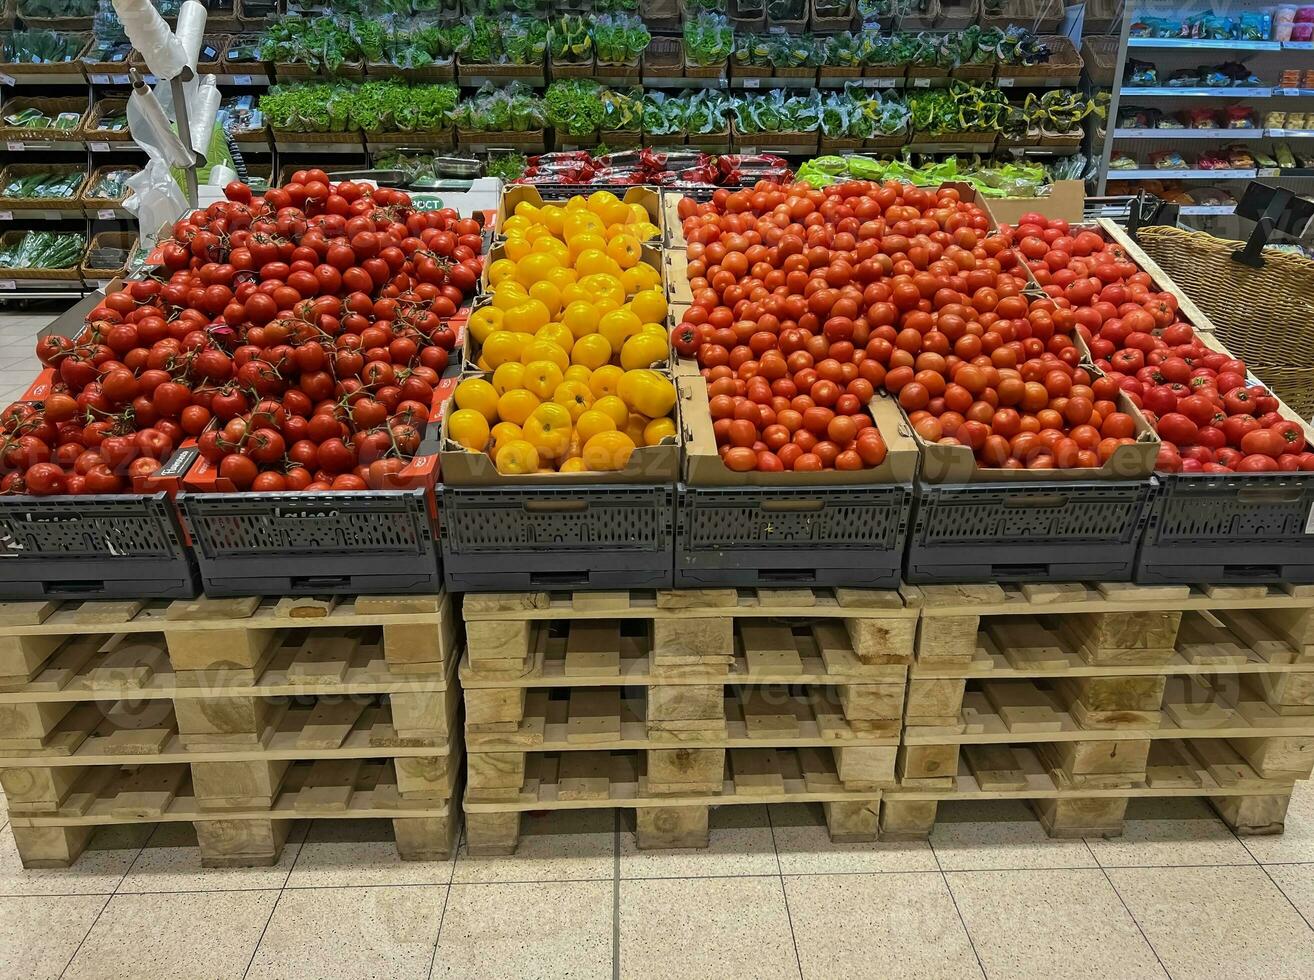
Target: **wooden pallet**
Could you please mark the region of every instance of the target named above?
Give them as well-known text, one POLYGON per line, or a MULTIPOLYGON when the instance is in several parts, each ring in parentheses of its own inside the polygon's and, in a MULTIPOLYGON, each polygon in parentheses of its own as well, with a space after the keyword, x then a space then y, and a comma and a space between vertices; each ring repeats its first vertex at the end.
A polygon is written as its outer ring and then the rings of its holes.
POLYGON ((733 749, 726 751, 719 785, 707 791, 672 797, 652 779, 652 770, 639 753, 607 750, 530 754, 521 788, 513 798, 495 802, 475 800, 467 794, 465 803, 467 844, 472 854, 513 854, 519 841, 521 813, 529 811, 634 807, 639 848, 707 847, 709 806, 794 802, 822 802, 833 841, 876 840, 880 793, 846 791, 828 754, 816 749, 733 749))
POLYGON ((1233 826, 1250 833, 1278 830, 1293 783, 1314 770, 1314 590, 1302 586, 1285 589, 1257 586, 1211 588, 1064 585, 924 587, 918 590, 922 613, 897 768, 900 787, 887 793, 881 824, 887 836, 925 836, 943 799, 1028 798, 1048 831, 1055 836, 1120 833, 1127 799, 1138 796, 1205 796, 1233 826))
POLYGON ((120 769, 98 768, 84 776, 58 811, 39 814, 12 813, 11 824, 24 867, 67 867, 74 863, 97 826, 147 822, 191 822, 195 826, 204 867, 265 866, 277 863, 293 819, 392 819, 399 855, 406 860, 435 860, 450 857, 458 824, 453 802, 459 768, 451 765, 442 778, 428 782, 418 791, 390 761, 328 760, 288 765, 271 805, 240 804, 224 810, 208 809, 197 794, 196 779, 183 764, 120 769))
POLYGON ((458 627, 446 595, 333 599, 251 599, 156 602, 21 603, 0 605, 0 624, 8 624, 0 645, 0 778, 14 815, 15 834, 24 862, 69 863, 86 842, 88 825, 136 820, 195 819, 206 860, 223 864, 275 861, 288 821, 326 800, 325 815, 378 816, 378 810, 404 809, 409 822, 398 828, 399 850, 426 857, 450 831, 449 802, 461 769, 458 627), (153 787, 151 800, 168 804, 136 809, 117 801, 124 780, 153 787))

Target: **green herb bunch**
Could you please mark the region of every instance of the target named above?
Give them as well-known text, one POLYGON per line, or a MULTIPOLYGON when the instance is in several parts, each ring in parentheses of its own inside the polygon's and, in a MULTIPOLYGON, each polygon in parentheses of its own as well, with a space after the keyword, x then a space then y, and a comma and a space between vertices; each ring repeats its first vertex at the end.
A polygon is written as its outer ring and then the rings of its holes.
POLYGON ((604 115, 604 107, 600 97, 603 87, 593 79, 556 79, 547 88, 544 99, 547 122, 557 130, 575 136, 585 136, 595 134, 600 128, 604 115))
POLYGON ((637 15, 622 13, 598 16, 594 21, 592 29, 593 42, 598 61, 603 64, 636 66, 643 52, 651 41, 651 34, 637 15))
POLYGON ((713 66, 726 62, 734 49, 734 35, 726 17, 714 14, 700 14, 685 19, 683 33, 684 52, 687 65, 698 67, 713 66))
POLYGON ((487 82, 473 97, 461 100, 453 114, 456 125, 460 128, 483 132, 528 131, 543 128, 546 123, 545 103, 527 87, 516 81, 508 85, 499 87, 487 82))
POLYGON ((594 42, 589 18, 576 14, 564 14, 553 19, 548 34, 548 40, 553 62, 563 64, 588 62, 592 60, 594 51, 594 42))

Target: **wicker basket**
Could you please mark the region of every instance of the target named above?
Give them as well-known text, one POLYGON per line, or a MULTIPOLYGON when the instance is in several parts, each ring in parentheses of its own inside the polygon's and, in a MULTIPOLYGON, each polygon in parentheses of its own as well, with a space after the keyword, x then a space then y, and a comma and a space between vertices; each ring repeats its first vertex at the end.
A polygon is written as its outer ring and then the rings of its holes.
POLYGON ((817 7, 817 0, 810 0, 810 29, 814 32, 833 32, 853 30, 860 26, 855 2, 848 2, 848 13, 842 16, 830 16, 819 14, 817 7))
POLYGON ((456 139, 458 147, 483 146, 513 149, 526 153, 546 151, 546 131, 541 129, 522 131, 482 131, 457 128, 456 139))
POLYGON ((501 81, 521 81, 532 86, 541 85, 546 77, 545 65, 521 65, 468 63, 458 58, 456 69, 457 78, 462 85, 475 85, 477 80, 486 78, 501 81))
MULTIPOLYGON (((198 74, 219 74, 224 64, 224 56, 233 39, 228 34, 209 34, 203 37, 202 50, 207 46, 214 48, 217 53, 216 57, 208 61, 198 60, 197 69, 198 74)), ((134 50, 128 60, 128 65, 144 75, 149 74, 149 69, 142 54, 134 50)))
POLYGON ((865 69, 861 65, 847 66, 823 65, 818 68, 818 75, 819 81, 836 80, 842 83, 847 81, 862 78, 865 69))
POLYGON ((266 2, 251 3, 250 0, 234 0, 237 19, 243 28, 254 29, 260 29, 267 25, 269 21, 277 17, 277 5, 266 2))
POLYGON ((979 15, 979 0, 933 0, 924 12, 905 11, 897 18, 899 29, 905 31, 934 30, 960 30, 975 23, 979 15))
POLYGON ((240 30, 240 24, 236 8, 237 0, 206 0, 208 11, 206 25, 212 31, 228 34, 240 30))
POLYGON ((0 170, 0 195, 2 195, 4 187, 14 178, 37 173, 52 173, 56 174, 73 173, 81 174, 82 179, 67 198, 25 198, 0 196, 0 207, 6 210, 26 209, 31 210, 61 210, 60 205, 66 204, 71 205, 75 204, 86 185, 86 174, 83 166, 64 164, 41 164, 23 163, 9 165, 0 170))
POLYGON ((902 149, 909 141, 909 136, 906 131, 902 134, 882 135, 865 139, 863 143, 863 149, 868 150, 889 151, 902 149))
MULTIPOLYGON (((728 70, 728 60, 715 65, 703 66, 691 66, 686 59, 683 69, 684 78, 719 79, 726 78, 728 70)), ((781 70, 777 69, 778 78, 781 70)))
POLYGON ((778 152, 786 154, 816 154, 819 143, 819 133, 815 131, 806 133, 762 133, 740 134, 732 123, 731 132, 732 145, 741 149, 747 147, 752 148, 754 152, 778 152))
POLYGON ((580 78, 593 78, 596 71, 593 59, 586 62, 557 62, 549 56, 548 61, 548 81, 561 79, 580 78))
POLYGON ((83 279, 108 281, 122 274, 136 247, 137 237, 135 233, 122 231, 106 231, 94 235, 90 241, 79 268, 83 279), (96 246, 125 248, 128 252, 124 265, 114 268, 93 267, 86 264, 96 246))
POLYGON ((1029 66, 1021 65, 999 65, 997 73, 998 77, 1054 80, 1052 84, 1059 85, 1058 79, 1078 79, 1082 73, 1083 61, 1075 46, 1069 38, 1059 35, 1038 38, 1051 50, 1051 57, 1044 63, 1029 66))
MULTIPOLYGON (((729 130, 723 133, 701 134, 690 134, 685 137, 684 144, 707 152, 720 153, 725 153, 729 152, 731 141, 729 130)), ((669 138, 666 142, 670 142, 669 138)))
POLYGON ((684 70, 683 41, 677 37, 654 37, 643 54, 642 75, 656 77, 682 77, 684 70))
POLYGON ((417 68, 400 68, 392 64, 370 63, 364 66, 365 77, 372 80, 377 79, 396 78, 407 82, 427 84, 453 81, 456 77, 455 57, 446 61, 417 68))
POLYGON ((1265 250, 1263 268, 1255 269, 1232 260, 1231 255, 1245 243, 1215 238, 1207 233, 1167 227, 1140 228, 1137 239, 1142 248, 1212 322, 1219 338, 1231 351, 1246 361, 1251 370, 1303 418, 1314 416, 1314 260, 1291 254, 1265 250))
POLYGON ((1107 35, 1083 38, 1081 55, 1087 73, 1094 84, 1103 87, 1111 87, 1113 83, 1118 49, 1118 39, 1107 35))
POLYGON ((364 134, 366 148, 372 151, 387 149, 414 148, 451 150, 454 145, 454 130, 449 128, 444 130, 424 132, 368 132, 364 134))
POLYGON ((80 192, 78 202, 85 212, 90 215, 102 209, 119 209, 131 191, 125 192, 124 196, 114 199, 109 198, 89 197, 88 193, 96 184, 102 175, 110 171, 130 169, 120 164, 95 168, 84 183, 80 192))
POLYGON ((16 0, 3 0, 0 4, 0 28, 7 31, 13 28, 16 18, 16 0))
POLYGON ((637 148, 643 144, 643 134, 638 130, 615 130, 599 132, 599 142, 612 150, 619 150, 637 148))
POLYGON ((321 65, 311 65, 303 63, 290 63, 276 62, 271 65, 266 64, 266 71, 280 82, 314 80, 362 80, 365 76, 365 65, 360 62, 342 64, 335 70, 331 71, 321 65))
POLYGON ((1107 33, 1114 30, 1123 14, 1123 0, 1086 0, 1082 31, 1084 36, 1107 33))
MULTIPOLYGON (((0 268, 0 279, 82 281, 79 268, 76 264, 70 268, 62 269, 0 268)), ((0 250, 5 250, 18 241, 27 232, 20 230, 11 230, 0 234, 0 250)))
POLYGON ((79 60, 80 69, 87 81, 93 84, 106 84, 106 79, 115 79, 117 84, 125 84, 130 68, 134 66, 134 58, 139 57, 135 50, 129 52, 128 58, 123 61, 116 62, 96 61, 90 60, 90 50, 93 43, 89 41, 87 49, 79 60))
POLYGON ((1018 25, 1026 28, 1037 34, 1052 34, 1061 29, 1065 14, 1063 0, 1004 0, 998 13, 989 13, 982 7, 979 22, 986 27, 996 27, 1004 29, 1012 25, 1018 25))
POLYGON ((816 66, 792 66, 788 67, 775 67, 773 76, 778 79, 800 80, 815 85, 817 80, 818 70, 816 66))
POLYGON ((736 33, 759 33, 765 31, 767 22, 766 11, 766 0, 728 0, 727 9, 728 18, 732 27, 736 33))
POLYGON ((0 124, 0 141, 50 141, 76 143, 84 139, 83 130, 88 109, 85 98, 62 97, 58 98, 31 98, 23 96, 10 99, 3 104, 3 114, 8 115, 15 111, 31 107, 39 109, 46 115, 53 118, 64 112, 77 112, 81 118, 77 127, 70 129, 32 129, 24 127, 12 127, 0 124))
POLYGON ((1079 149, 1084 139, 1084 131, 1080 130, 1063 133, 1042 132, 1040 144, 1045 147, 1079 149))
POLYGON ((888 78, 902 80, 907 77, 907 65, 867 65, 862 68, 862 78, 888 78))
POLYGON ((639 63, 631 64, 610 64, 596 61, 596 72, 593 77, 602 84, 615 87, 624 86, 638 86, 641 82, 641 69, 639 63))
POLYGON ((988 81, 994 79, 996 72, 996 64, 992 62, 987 64, 969 64, 957 66, 950 71, 951 78, 974 81, 988 81))
POLYGON ((824 155, 839 153, 850 153, 859 151, 865 143, 862 139, 844 137, 840 138, 827 138, 824 134, 820 136, 818 152, 824 155))
POLYGON ((683 11, 679 0, 639 0, 639 12, 646 25, 652 30, 677 31, 681 28, 683 11))
POLYGON ((96 127, 101 119, 108 115, 126 112, 127 99, 115 98, 105 98, 95 102, 83 125, 83 135, 88 141, 99 142, 132 142, 131 132, 126 128, 116 131, 98 131, 96 127))
POLYGON ((552 135, 552 143, 553 149, 560 151, 566 150, 591 149, 599 145, 600 139, 598 132, 579 135, 553 130, 552 135))
POLYGON ((45 29, 63 32, 82 32, 91 31, 93 26, 93 16, 89 14, 84 17, 38 17, 26 16, 22 10, 25 5, 24 0, 17 0, 16 9, 17 18, 29 29, 45 29))
POLYGON ((909 64, 906 70, 906 76, 909 81, 916 79, 947 80, 950 75, 950 69, 937 65, 909 64))
POLYGON ((0 74, 15 76, 39 75, 44 76, 75 76, 83 72, 80 59, 90 45, 92 36, 88 33, 77 32, 70 35, 77 43, 76 53, 71 60, 62 62, 42 63, 0 63, 0 74))
POLYGON ((358 142, 363 153, 364 145, 361 134, 358 130, 335 132, 302 132, 271 129, 273 143, 283 149, 294 144, 338 144, 353 141, 358 142))

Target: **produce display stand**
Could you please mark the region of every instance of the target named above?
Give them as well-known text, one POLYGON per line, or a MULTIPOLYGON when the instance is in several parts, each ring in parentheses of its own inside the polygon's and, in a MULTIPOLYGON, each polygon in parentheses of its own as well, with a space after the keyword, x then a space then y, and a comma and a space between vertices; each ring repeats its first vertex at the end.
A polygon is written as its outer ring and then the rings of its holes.
POLYGON ((683 476, 676 505, 675 587, 680 588, 719 587, 806 588, 811 586, 898 587, 901 576, 918 449, 892 398, 877 395, 868 407, 889 448, 887 458, 878 468, 828 472, 822 480, 811 474, 733 473, 716 453, 705 383, 694 366, 681 364, 677 378, 685 443, 683 476))
POLYGON ((1051 837, 1120 836, 1128 800, 1147 797, 1204 797, 1236 833, 1280 833, 1295 780, 1309 778, 1314 762, 1314 592, 1307 586, 1154 586, 1048 583, 1001 587, 995 584, 904 587, 904 602, 921 610, 917 648, 912 667, 898 765, 899 787, 882 798, 882 838, 925 837, 933 828, 939 802, 953 800, 1026 799, 1051 837))
POLYGON ((160 601, 38 601, 0 604, 6 635, 0 658, 0 773, 19 857, 26 868, 65 867, 75 862, 98 826, 184 822, 194 825, 204 867, 247 867, 276 865, 293 820, 391 818, 399 855, 408 861, 450 858, 459 823, 452 803, 461 775, 462 750, 456 673, 459 629, 450 599, 434 594, 308 600, 243 598, 160 601))
POLYGON ((821 801, 833 841, 875 840, 880 793, 891 784, 916 618, 897 593, 862 589, 708 590, 503 593, 465 596, 467 651, 462 663, 469 773, 465 798, 466 836, 471 853, 514 853, 524 811, 633 808, 640 848, 707 847, 709 806, 821 801))

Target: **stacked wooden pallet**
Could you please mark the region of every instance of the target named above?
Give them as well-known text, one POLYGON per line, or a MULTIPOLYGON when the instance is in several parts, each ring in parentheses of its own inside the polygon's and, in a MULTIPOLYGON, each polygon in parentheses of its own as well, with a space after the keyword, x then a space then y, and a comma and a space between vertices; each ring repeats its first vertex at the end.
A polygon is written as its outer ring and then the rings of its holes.
POLYGON ((1219 586, 1047 585, 930 586, 904 589, 909 604, 921 607, 916 657, 912 666, 897 789, 886 794, 882 814, 883 836, 923 836, 931 830, 941 800, 1018 798, 1028 800, 1048 832, 1056 837, 1121 834, 1127 801, 1135 796, 1205 796, 1238 833, 1279 833, 1294 781, 1309 777, 1314 766, 1314 587, 1219 586))
POLYGON ((836 840, 875 839, 880 792, 894 783, 894 766, 917 615, 896 592, 842 589, 772 591, 727 589, 601 593, 524 593, 465 596, 467 651, 462 667, 469 773, 465 804, 468 842, 472 853, 509 853, 517 846, 522 812, 569 808, 634 807, 640 848, 707 846, 709 806, 794 801, 823 802, 831 835, 836 840))
POLYGON ((0 775, 20 856, 28 867, 66 866, 76 860, 95 828, 105 824, 193 821, 205 866, 240 866, 276 863, 292 820, 304 818, 391 818, 399 853, 410 860, 448 856, 458 824, 452 801, 460 771, 459 690, 455 685, 457 625, 448 596, 441 595, 331 599, 205 599, 171 602, 33 602, 0 604, 0 775))

